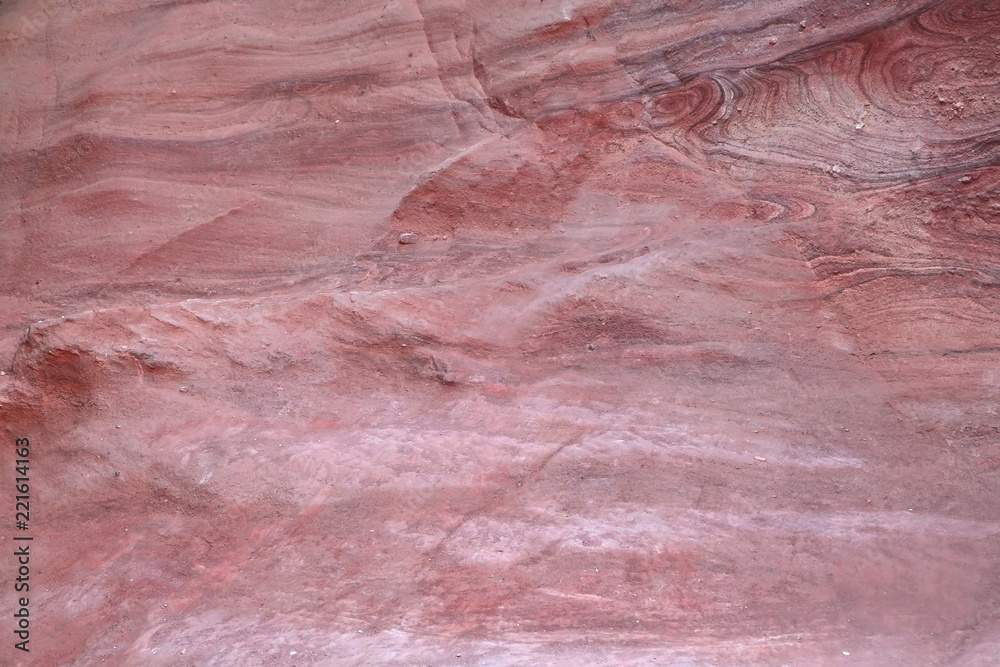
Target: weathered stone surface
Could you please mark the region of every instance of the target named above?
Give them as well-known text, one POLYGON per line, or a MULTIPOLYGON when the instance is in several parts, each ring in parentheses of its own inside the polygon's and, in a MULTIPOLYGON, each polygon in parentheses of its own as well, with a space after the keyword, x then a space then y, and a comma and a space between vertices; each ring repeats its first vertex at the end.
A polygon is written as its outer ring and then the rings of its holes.
MULTIPOLYGON (((1000 9, 992 2, 516 2, 433 0, 263 3, 5 1, 0 7, 0 287, 0 397, 4 502, 13 508, 13 438, 32 438, 32 654, 12 650, 10 615, 0 663, 25 665, 752 664, 990 665, 1000 661, 1000 416, 1000 270, 996 250, 1000 235, 1000 9)), ((8 552, 0 566, 7 587, 17 566, 8 552)))

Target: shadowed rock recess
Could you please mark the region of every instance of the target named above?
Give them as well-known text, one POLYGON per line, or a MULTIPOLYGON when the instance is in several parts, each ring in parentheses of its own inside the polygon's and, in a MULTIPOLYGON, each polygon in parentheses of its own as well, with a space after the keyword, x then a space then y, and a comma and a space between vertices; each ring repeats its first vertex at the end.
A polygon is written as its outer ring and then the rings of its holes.
POLYGON ((4 514, 0 664, 9 665, 553 665, 1000 665, 1000 3, 989 1, 340 0, 240 1, 6 0, 0 7, 0 491, 4 514), (31 438, 31 653, 14 650, 14 438, 31 438))

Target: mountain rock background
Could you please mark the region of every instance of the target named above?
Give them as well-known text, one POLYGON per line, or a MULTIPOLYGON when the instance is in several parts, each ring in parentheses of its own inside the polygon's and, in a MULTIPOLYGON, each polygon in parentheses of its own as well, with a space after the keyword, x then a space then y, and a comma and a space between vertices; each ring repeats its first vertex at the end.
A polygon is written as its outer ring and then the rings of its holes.
MULTIPOLYGON (((342 0, 337 2, 4 0, 0 8, 0 455, 0 491, 13 521, 15 437, 32 439, 32 653, 14 651, 6 612, 0 662, 13 665, 994 665, 1000 660, 1000 4, 982 1, 342 0)), ((13 522, 2 538, 1 581, 14 579, 13 522)))

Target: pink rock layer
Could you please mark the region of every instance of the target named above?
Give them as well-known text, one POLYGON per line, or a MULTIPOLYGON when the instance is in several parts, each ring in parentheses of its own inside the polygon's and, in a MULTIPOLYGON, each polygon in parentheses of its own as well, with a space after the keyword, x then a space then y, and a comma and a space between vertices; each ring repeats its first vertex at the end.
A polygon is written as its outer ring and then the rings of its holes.
POLYGON ((0 425, 4 530, 0 568, 5 610, 14 608, 14 437, 31 438, 31 654, 14 649, 12 614, 0 622, 0 663, 14 665, 793 665, 990 665, 1000 663, 1000 263, 1000 9, 995 2, 730 2, 417 0, 268 3, 7 0, 0 7, 0 286, 0 425))

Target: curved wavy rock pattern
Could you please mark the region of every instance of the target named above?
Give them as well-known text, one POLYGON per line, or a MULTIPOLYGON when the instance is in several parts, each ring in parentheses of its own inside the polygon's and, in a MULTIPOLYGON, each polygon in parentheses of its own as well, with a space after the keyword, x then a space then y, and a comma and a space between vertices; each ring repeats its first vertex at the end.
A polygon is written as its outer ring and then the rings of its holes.
MULTIPOLYGON (((0 646, 0 664, 90 665, 459 664, 518 665, 774 664, 989 665, 1000 662, 1000 429, 999 170, 1000 6, 987 1, 680 2, 423 0, 266 3, 6 1, 0 7, 0 305, 0 421, 5 438, 32 437, 32 654, 0 646)), ((13 559, 2 557, 0 578, 13 580, 13 559)))
POLYGON ((973 19, 950 6, 913 17, 888 28, 866 32, 854 39, 812 48, 755 67, 699 73, 685 84, 649 101, 651 129, 659 135, 720 160, 764 165, 776 169, 794 168, 827 172, 861 188, 883 187, 948 174, 961 174, 996 163, 998 140, 995 120, 1000 99, 1000 82, 996 71, 982 65, 996 50, 991 30, 998 17, 985 10, 973 19))

